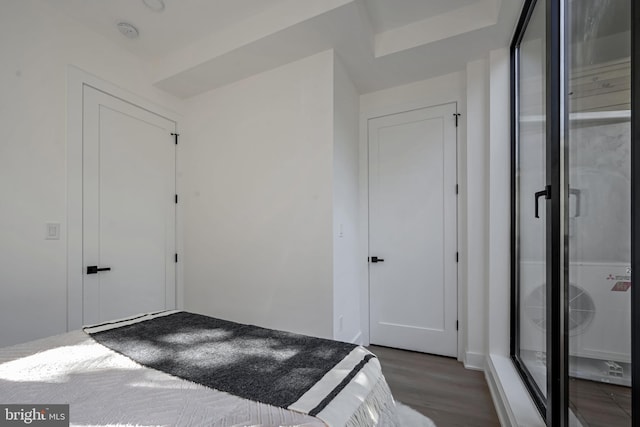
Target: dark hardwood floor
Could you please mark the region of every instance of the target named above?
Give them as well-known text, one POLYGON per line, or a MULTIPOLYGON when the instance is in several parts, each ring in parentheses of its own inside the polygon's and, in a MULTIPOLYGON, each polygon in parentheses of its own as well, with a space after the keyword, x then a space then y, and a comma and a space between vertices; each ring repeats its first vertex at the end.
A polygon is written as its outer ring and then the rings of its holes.
POLYGON ((618 427, 631 426, 631 388, 599 382, 571 378, 569 385, 570 406, 584 427, 618 427))
POLYGON ((371 345, 368 349, 378 356, 386 379, 396 400, 400 401, 432 419, 438 427, 479 427, 500 425, 483 372, 468 370, 456 359, 371 345))
MULTIPOLYGON (((500 425, 483 372, 466 370, 456 359, 372 345, 368 347, 379 359, 386 379, 396 400, 400 401, 432 419, 438 427, 479 427, 500 425)), ((604 383, 570 378, 570 405, 574 412, 585 427, 619 427, 631 425, 631 388, 604 383)))

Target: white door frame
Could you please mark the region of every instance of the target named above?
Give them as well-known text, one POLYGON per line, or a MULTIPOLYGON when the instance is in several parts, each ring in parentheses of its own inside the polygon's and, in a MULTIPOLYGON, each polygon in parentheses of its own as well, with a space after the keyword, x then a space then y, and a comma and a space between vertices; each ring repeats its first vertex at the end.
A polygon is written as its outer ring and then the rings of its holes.
MULTIPOLYGON (((456 104, 458 114, 461 103, 457 100, 453 99, 445 102, 435 102, 422 101, 391 106, 361 113, 360 117, 359 160, 359 239, 358 252, 362 263, 359 270, 361 319, 362 335, 362 342, 365 346, 370 344, 369 269, 368 261, 369 251, 369 151, 368 124, 369 120, 389 115, 395 114, 452 103, 456 104)), ((463 297, 466 293, 466 286, 461 280, 460 268, 461 262, 456 265, 457 271, 457 305, 459 329, 457 339, 457 360, 464 361, 465 323, 463 319, 466 315, 465 309, 462 304, 463 297)), ((456 131, 456 172, 458 184, 462 183, 460 167, 460 127, 464 125, 465 120, 459 120, 459 125, 456 131)), ((460 241, 460 225, 461 221, 460 210, 460 198, 465 193, 461 191, 458 196, 457 207, 456 235, 458 251, 462 252, 460 241)))
MULTIPOLYGON (((69 64, 67 80, 67 331, 81 328, 83 321, 83 206, 82 184, 83 180, 83 141, 82 137, 83 119, 83 87, 89 86, 129 103, 159 115, 175 123, 178 134, 178 114, 163 107, 155 104, 69 64)), ((183 308, 183 262, 179 262, 176 267, 176 308, 183 308)), ((180 203, 176 207, 176 249, 179 254, 183 254, 182 229, 182 213, 180 203)), ((176 191, 178 192, 178 182, 176 182, 176 191)))

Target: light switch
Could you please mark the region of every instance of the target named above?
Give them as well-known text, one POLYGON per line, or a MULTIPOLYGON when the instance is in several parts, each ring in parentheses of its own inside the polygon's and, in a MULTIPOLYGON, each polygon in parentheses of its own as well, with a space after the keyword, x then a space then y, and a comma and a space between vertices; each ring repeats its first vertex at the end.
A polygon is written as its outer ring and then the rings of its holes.
POLYGON ((47 240, 59 240, 60 238, 60 223, 46 223, 46 227, 45 238, 47 240))

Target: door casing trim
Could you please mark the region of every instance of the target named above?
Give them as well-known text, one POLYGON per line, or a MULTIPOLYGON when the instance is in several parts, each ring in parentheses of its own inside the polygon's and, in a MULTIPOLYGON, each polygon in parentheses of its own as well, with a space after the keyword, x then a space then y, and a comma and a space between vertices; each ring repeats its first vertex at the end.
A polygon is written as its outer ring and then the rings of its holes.
MULTIPOLYGON (((359 229, 358 252, 361 262, 359 270, 361 327, 362 333, 362 345, 368 346, 370 344, 369 271, 367 259, 369 255, 369 159, 368 126, 369 120, 384 116, 408 112, 414 110, 452 103, 456 104, 456 111, 460 113, 461 101, 453 97, 449 100, 441 100, 434 102, 434 100, 424 100, 385 107, 360 113, 359 135, 359 229)), ((461 262, 456 264, 457 270, 457 310, 459 327, 457 337, 457 361, 465 361, 465 348, 464 344, 466 333, 462 319, 466 314, 463 310, 462 302, 466 293, 466 286, 460 280, 461 262)), ((459 125, 456 132, 456 178, 459 185, 461 181, 460 170, 460 129, 464 126, 465 120, 459 120, 459 125)), ((460 213, 460 198, 464 194, 460 191, 456 204, 457 219, 456 224, 456 246, 461 252, 460 239, 460 223, 462 219, 460 213)))
MULTIPOLYGON (((67 331, 75 330, 83 326, 83 240, 82 236, 83 212, 82 192, 83 174, 83 142, 82 138, 83 118, 83 87, 89 86, 134 105, 159 115, 175 123, 175 132, 179 133, 178 114, 99 78, 70 64, 67 70, 67 170, 67 222, 66 226, 67 250, 67 269, 66 273, 67 291, 67 331)), ((183 262, 179 262, 176 267, 176 308, 183 308, 183 262)), ((176 207, 176 249, 178 253, 183 254, 182 228, 183 218, 180 203, 176 207)), ((175 188, 179 190, 178 181, 175 188)))

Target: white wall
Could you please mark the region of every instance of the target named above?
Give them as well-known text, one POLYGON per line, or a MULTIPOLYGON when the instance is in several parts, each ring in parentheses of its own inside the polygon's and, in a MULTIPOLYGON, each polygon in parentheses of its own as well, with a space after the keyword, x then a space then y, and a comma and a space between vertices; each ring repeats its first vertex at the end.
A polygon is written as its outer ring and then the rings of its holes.
POLYGON ((72 64, 154 102, 175 110, 180 110, 180 101, 151 87, 150 69, 136 58, 95 33, 61 15, 51 6, 36 0, 2 1, 0 8, 0 75, 0 128, 4 129, 0 149, 0 193, 2 200, 0 213, 0 347, 63 332, 67 326, 66 218, 67 214, 66 185, 66 101, 67 65, 72 64), (62 226, 60 240, 45 240, 45 222, 59 222, 62 226))
POLYGON ((184 171, 182 188, 185 230, 185 309, 226 319, 329 338, 333 336, 333 249, 332 174, 334 126, 333 91, 333 51, 327 51, 198 96, 187 101, 186 127, 189 131, 182 138, 184 171))
MULTIPOLYGON (((461 71, 405 85, 366 94, 360 95, 360 172, 360 233, 359 256, 364 260, 368 255, 368 195, 367 184, 368 178, 367 135, 366 126, 369 118, 430 106, 453 102, 457 102, 458 112, 462 114, 458 129, 458 181, 461 185, 458 201, 458 246, 460 254, 460 262, 458 270, 458 318, 462 326, 458 339, 459 355, 463 354, 462 350, 467 348, 467 337, 465 329, 466 307, 461 305, 466 299, 467 288, 464 263, 466 258, 466 192, 464 183, 466 182, 466 123, 464 119, 466 112, 466 81, 465 72, 461 71)), ((366 264, 360 273, 361 321, 363 329, 363 342, 369 343, 369 319, 368 270, 366 264)))
POLYGON ((490 98, 489 151, 489 172, 487 188, 489 189, 489 208, 488 271, 487 304, 492 310, 487 310, 488 348, 492 354, 508 355, 510 342, 509 334, 510 328, 510 256, 511 234, 510 225, 511 199, 511 143, 510 126, 506 126, 506 118, 510 117, 509 66, 510 57, 507 49, 490 51, 489 62, 491 73, 489 82, 490 98))
POLYGON ((466 322, 467 340, 464 356, 465 367, 483 369, 484 365, 486 327, 485 316, 487 309, 485 305, 487 288, 488 238, 487 216, 488 210, 488 120, 489 116, 488 105, 488 65, 486 60, 480 59, 467 64, 466 70, 467 86, 467 113, 465 118, 468 132, 467 136, 466 153, 467 162, 466 199, 469 208, 466 227, 467 251, 463 264, 466 268, 466 273, 468 288, 465 303, 467 314, 466 322))
POLYGON ((359 255, 358 248, 358 196, 358 160, 358 143, 359 95, 338 57, 334 61, 334 140, 333 163, 333 285, 334 291, 333 320, 334 324, 333 335, 335 339, 351 342, 358 342, 361 338, 360 290, 358 281, 362 270, 367 267, 366 258, 359 255))
POLYGON ((468 335, 464 357, 465 367, 483 369, 502 425, 513 425, 543 427, 544 423, 523 384, 509 356, 510 294, 510 159, 511 152, 510 127, 509 49, 489 51, 486 58, 468 63, 466 68, 467 88, 467 139, 466 154, 467 164, 466 175, 467 197, 467 258, 462 265, 467 268, 468 286, 466 300, 467 314, 466 327, 468 335))

